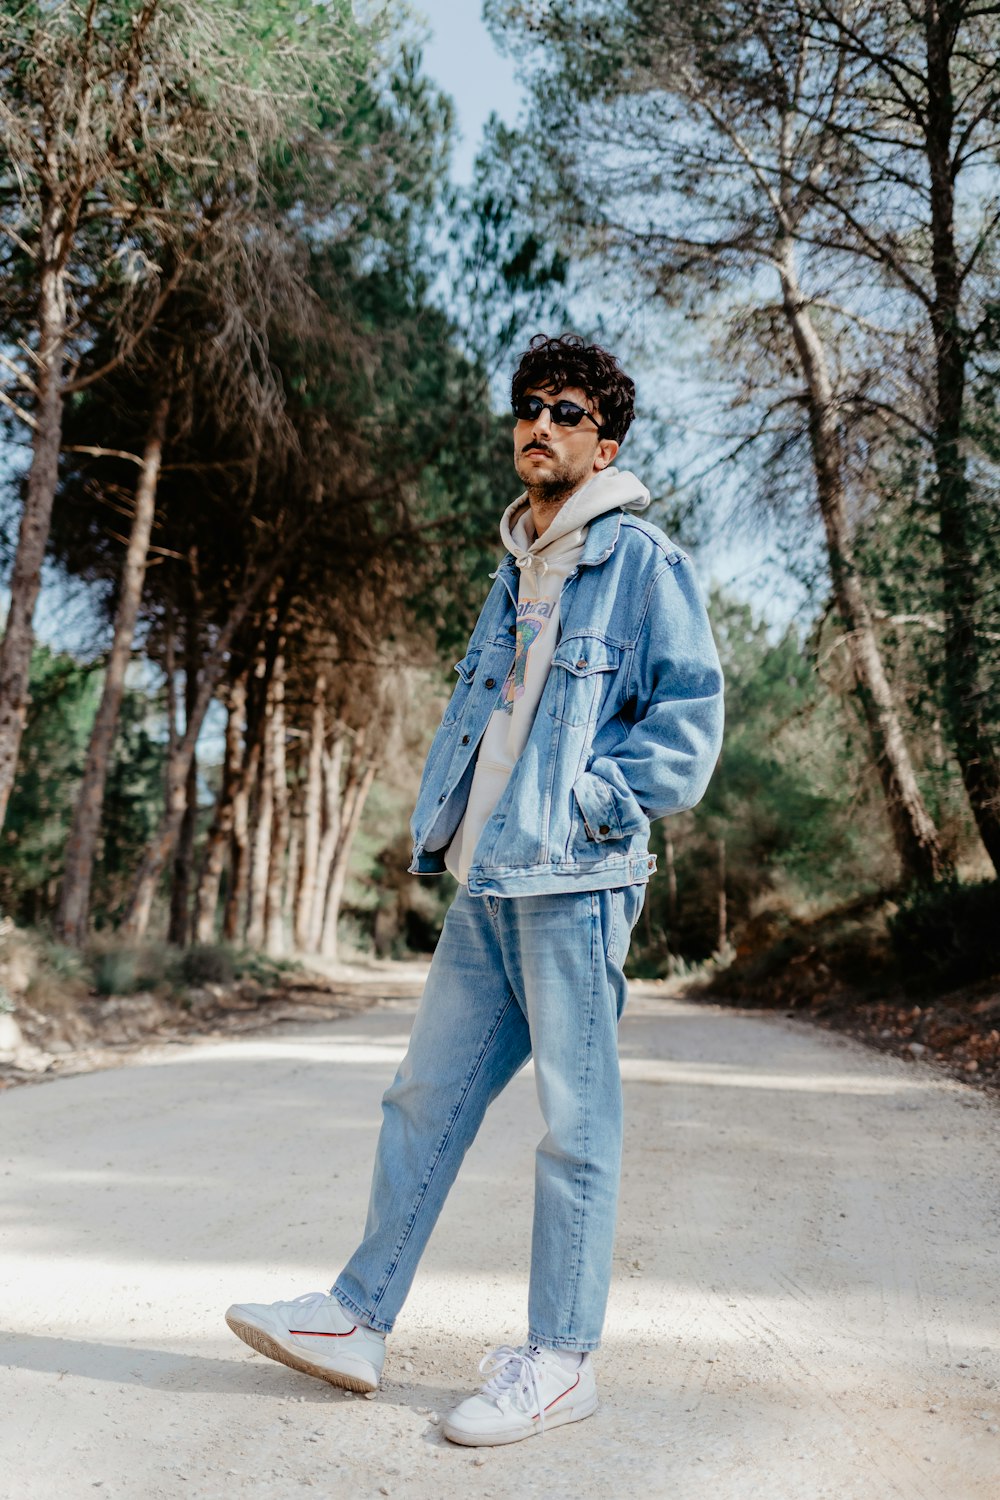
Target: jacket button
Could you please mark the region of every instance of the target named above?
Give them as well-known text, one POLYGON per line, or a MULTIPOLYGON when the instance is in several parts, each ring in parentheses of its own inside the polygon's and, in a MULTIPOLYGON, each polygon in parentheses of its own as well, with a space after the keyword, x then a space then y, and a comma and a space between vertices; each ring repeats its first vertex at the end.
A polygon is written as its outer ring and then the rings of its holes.
POLYGON ((462 736, 461 741, 461 745, 467 745, 470 740, 470 736, 467 734, 462 736))
POLYGON ((439 803, 444 803, 446 800, 446 794, 439 795, 439 803))
POLYGON ((485 684, 486 689, 491 689, 496 686, 496 682, 494 678, 491 677, 486 679, 485 684))
POLYGON ((577 661, 576 665, 578 669, 582 669, 586 667, 588 663, 586 658, 582 658, 577 661))
POLYGON ((512 636, 516 635, 516 626, 512 626, 508 628, 507 633, 512 636))
POLYGON ((605 836, 609 834, 610 828, 608 824, 603 824, 599 826, 598 832, 601 836, 605 836))

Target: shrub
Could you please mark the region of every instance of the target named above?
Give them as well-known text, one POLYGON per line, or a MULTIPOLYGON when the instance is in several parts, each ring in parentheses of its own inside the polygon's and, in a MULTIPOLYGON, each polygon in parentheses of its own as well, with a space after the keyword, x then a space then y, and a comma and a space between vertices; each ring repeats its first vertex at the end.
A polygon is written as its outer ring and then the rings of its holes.
POLYGON ((177 967, 180 980, 186 985, 199 986, 211 983, 224 985, 231 984, 235 977, 235 966, 233 956, 229 949, 220 945, 207 944, 193 946, 182 953, 177 967))
POLYGON ((85 965, 83 957, 79 951, 52 938, 44 937, 42 941, 42 952, 45 965, 57 979, 67 981, 84 978, 85 965))
POLYGON ((102 996, 126 995, 154 988, 164 982, 168 976, 168 963, 165 951, 155 945, 141 948, 110 947, 96 953, 91 958, 94 988, 102 996))
POLYGON ((101 954, 97 957, 94 968, 94 985, 99 995, 110 996, 135 992, 138 988, 136 955, 130 950, 112 950, 101 954))
POLYGON ((1000 973, 1000 952, 997 935, 1000 930, 1000 880, 964 885, 952 880, 906 896, 889 923, 893 946, 901 969, 908 977, 957 984, 969 983, 1000 973))
POLYGON ((245 949, 231 956, 235 974, 237 978, 250 980, 264 987, 276 986, 281 982, 282 977, 302 970, 302 965, 296 960, 271 957, 257 950, 245 949))

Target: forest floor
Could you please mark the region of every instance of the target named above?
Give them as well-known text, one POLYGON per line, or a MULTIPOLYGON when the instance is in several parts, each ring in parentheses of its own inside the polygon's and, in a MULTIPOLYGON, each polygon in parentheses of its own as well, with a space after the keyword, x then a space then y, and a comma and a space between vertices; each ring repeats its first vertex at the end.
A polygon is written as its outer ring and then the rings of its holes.
MULTIPOLYGON (((411 994, 426 974, 427 960, 416 956, 408 963, 353 955, 334 963, 312 956, 299 965, 269 966, 267 975, 174 990, 168 985, 131 995, 101 996, 76 979, 64 983, 38 963, 29 935, 17 934, 12 957, 10 940, 0 946, 0 994, 21 985, 13 1016, 0 1012, 0 1089, 124 1065, 150 1045, 250 1034, 280 1022, 333 1020, 356 1013, 381 1000, 411 994), (26 969, 36 968, 29 986, 26 969)), ((664 996, 782 1013, 846 1035, 907 1061, 922 1060, 966 1084, 1000 1095, 1000 977, 955 988, 901 983, 886 960, 884 936, 857 919, 843 925, 836 912, 811 923, 794 924, 780 940, 747 946, 729 967, 702 977, 651 982, 651 989, 664 996)))
POLYGON ((256 1032, 282 1022, 333 1020, 356 1013, 379 1001, 420 993, 428 961, 398 962, 357 957, 341 963, 310 957, 307 966, 292 965, 265 983, 252 979, 192 986, 179 994, 162 989, 118 996, 100 996, 76 984, 62 985, 48 977, 17 1002, 13 1016, 0 1015, 0 1089, 122 1066, 141 1057, 147 1048, 171 1042, 190 1045, 256 1032))
MULTIPOLYGON (((928 953, 926 962, 911 961, 908 972, 902 972, 885 928, 886 901, 867 897, 809 920, 775 922, 773 914, 764 914, 757 924, 749 923, 733 962, 702 980, 679 986, 683 993, 749 1009, 777 1011, 850 1036, 886 1053, 932 1064, 948 1075, 994 1094, 1000 1093, 1000 970, 961 984, 928 953)), ((977 938, 991 967, 1000 961, 994 927, 977 938)), ((942 923, 941 946, 956 946, 954 934, 942 923)))
POLYGON ((0 1098, 4 1181, 0 1267, 2 1338, 0 1469, 17 1500, 221 1500, 242 1495, 281 1500, 309 1489, 342 1500, 455 1500, 639 1493, 676 1500, 995 1500, 1000 1480, 1000 1340, 996 1317, 1000 1122, 996 1102, 915 1060, 908 1063, 793 1019, 668 998, 660 986, 634 985, 620 1035, 628 1128, 616 1264, 604 1346, 596 1360, 601 1406, 593 1419, 502 1450, 460 1450, 442 1439, 439 1417, 475 1383, 477 1361, 491 1345, 523 1338, 534 1147, 541 1133, 530 1068, 495 1103, 461 1173, 389 1346, 384 1385, 375 1399, 355 1398, 256 1356, 231 1336, 221 1316, 231 1300, 269 1300, 329 1285, 362 1225, 381 1095, 404 1049, 420 973, 400 974, 394 996, 323 1022, 289 1021, 253 1035, 150 1044, 114 1069, 65 1078, 54 1088, 9 1088, 0 1098))

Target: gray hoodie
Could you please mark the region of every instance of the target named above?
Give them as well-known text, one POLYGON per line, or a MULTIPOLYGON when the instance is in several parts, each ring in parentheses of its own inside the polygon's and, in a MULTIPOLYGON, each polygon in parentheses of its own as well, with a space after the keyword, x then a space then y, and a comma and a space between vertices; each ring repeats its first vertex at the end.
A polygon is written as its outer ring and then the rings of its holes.
POLYGON ((631 472, 610 467, 593 476, 562 505, 542 537, 536 537, 528 498, 524 493, 507 508, 500 523, 501 539, 514 557, 520 574, 517 606, 515 659, 480 744, 466 812, 445 854, 446 868, 465 885, 477 842, 498 801, 530 732, 560 635, 560 597, 565 580, 573 573, 582 553, 590 521, 615 508, 642 511, 650 504, 649 492, 631 472))

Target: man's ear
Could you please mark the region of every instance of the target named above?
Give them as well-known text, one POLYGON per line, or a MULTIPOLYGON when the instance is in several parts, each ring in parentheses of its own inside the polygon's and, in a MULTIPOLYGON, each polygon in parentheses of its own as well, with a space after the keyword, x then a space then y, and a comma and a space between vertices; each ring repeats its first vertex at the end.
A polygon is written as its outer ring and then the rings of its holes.
POLYGON ((610 439, 601 439, 598 444, 594 462, 594 469, 599 472, 612 464, 619 450, 620 445, 617 441, 610 439))

